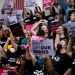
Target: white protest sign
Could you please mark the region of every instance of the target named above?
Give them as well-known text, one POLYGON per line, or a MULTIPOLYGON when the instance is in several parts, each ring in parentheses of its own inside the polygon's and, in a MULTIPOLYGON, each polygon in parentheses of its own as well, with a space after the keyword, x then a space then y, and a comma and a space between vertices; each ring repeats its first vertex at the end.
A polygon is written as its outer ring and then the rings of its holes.
POLYGON ((43 10, 43 0, 24 0, 24 9, 28 9, 32 10, 33 14, 34 12, 34 10, 36 6, 38 6, 42 9, 40 10, 43 10))
POLYGON ((38 54, 36 55, 47 54, 51 56, 54 56, 55 55, 54 46, 53 47, 54 43, 53 45, 53 39, 45 39, 40 41, 36 40, 32 40, 32 47, 33 53, 38 54))

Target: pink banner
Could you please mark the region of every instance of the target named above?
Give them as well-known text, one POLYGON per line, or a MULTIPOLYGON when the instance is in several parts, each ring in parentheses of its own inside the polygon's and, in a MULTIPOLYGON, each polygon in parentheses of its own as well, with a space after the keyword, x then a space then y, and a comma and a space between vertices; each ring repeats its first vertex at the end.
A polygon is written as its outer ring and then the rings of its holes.
POLYGON ((43 4, 44 8, 48 8, 49 6, 53 5, 54 1, 55 0, 43 0, 43 4))

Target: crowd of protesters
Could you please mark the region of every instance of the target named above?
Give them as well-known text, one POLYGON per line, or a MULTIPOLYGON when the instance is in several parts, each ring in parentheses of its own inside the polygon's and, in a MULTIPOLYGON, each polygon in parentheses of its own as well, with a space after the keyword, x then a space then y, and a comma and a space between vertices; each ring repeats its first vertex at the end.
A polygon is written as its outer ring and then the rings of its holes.
POLYGON ((35 9, 33 13, 32 10, 28 9, 25 10, 21 16, 17 14, 16 15, 14 14, 12 16, 12 13, 15 13, 12 9, 8 14, 7 13, 6 15, 4 10, 2 10, 2 15, 5 16, 4 19, 3 23, 0 24, 0 73, 3 71, 3 74, 1 75, 72 75, 70 74, 75 75, 74 70, 75 72, 75 9, 74 0, 67 0, 65 11, 64 8, 62 5, 61 6, 58 0, 55 0, 54 4, 47 9, 41 10, 41 8, 39 6, 35 7, 35 9), (34 54, 32 50, 32 46, 31 39, 33 38, 37 40, 38 39, 42 39, 42 37, 44 38, 53 39, 54 43, 54 46, 55 56, 49 56, 48 54, 38 55, 34 54), (16 28, 19 24, 22 29, 22 30, 17 33, 12 31, 15 29, 11 28, 12 25, 17 25, 15 26, 16 28), (21 31, 23 31, 23 35, 19 36, 16 34, 21 33, 21 31), (34 37, 37 36, 38 36, 38 38, 34 37), (3 70, 4 68, 5 70, 4 72, 3 70), (7 18, 6 16, 7 15, 7 18))

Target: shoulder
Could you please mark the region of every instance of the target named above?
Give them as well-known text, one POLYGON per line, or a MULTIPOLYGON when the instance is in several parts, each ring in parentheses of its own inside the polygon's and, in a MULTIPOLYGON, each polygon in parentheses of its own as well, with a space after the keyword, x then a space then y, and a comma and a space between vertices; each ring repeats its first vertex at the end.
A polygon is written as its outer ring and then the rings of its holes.
POLYGON ((60 75, 55 71, 54 72, 53 70, 52 75, 60 75))

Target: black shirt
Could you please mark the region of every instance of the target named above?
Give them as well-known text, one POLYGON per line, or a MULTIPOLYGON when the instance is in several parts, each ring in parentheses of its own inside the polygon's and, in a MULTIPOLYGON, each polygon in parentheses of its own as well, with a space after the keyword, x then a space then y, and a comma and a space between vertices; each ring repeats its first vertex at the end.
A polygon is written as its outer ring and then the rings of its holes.
POLYGON ((0 39, 0 45, 3 47, 7 40, 7 38, 3 37, 0 39))
POLYGON ((72 58, 70 57, 65 53, 66 54, 57 54, 54 59, 54 63, 55 69, 59 74, 59 75, 63 75, 70 67, 71 69, 71 66, 72 58))
POLYGON ((72 56, 72 75, 75 75, 75 53, 73 53, 72 56))
POLYGON ((26 60, 25 58, 25 63, 23 69, 23 75, 33 75, 33 67, 32 60, 26 60))

